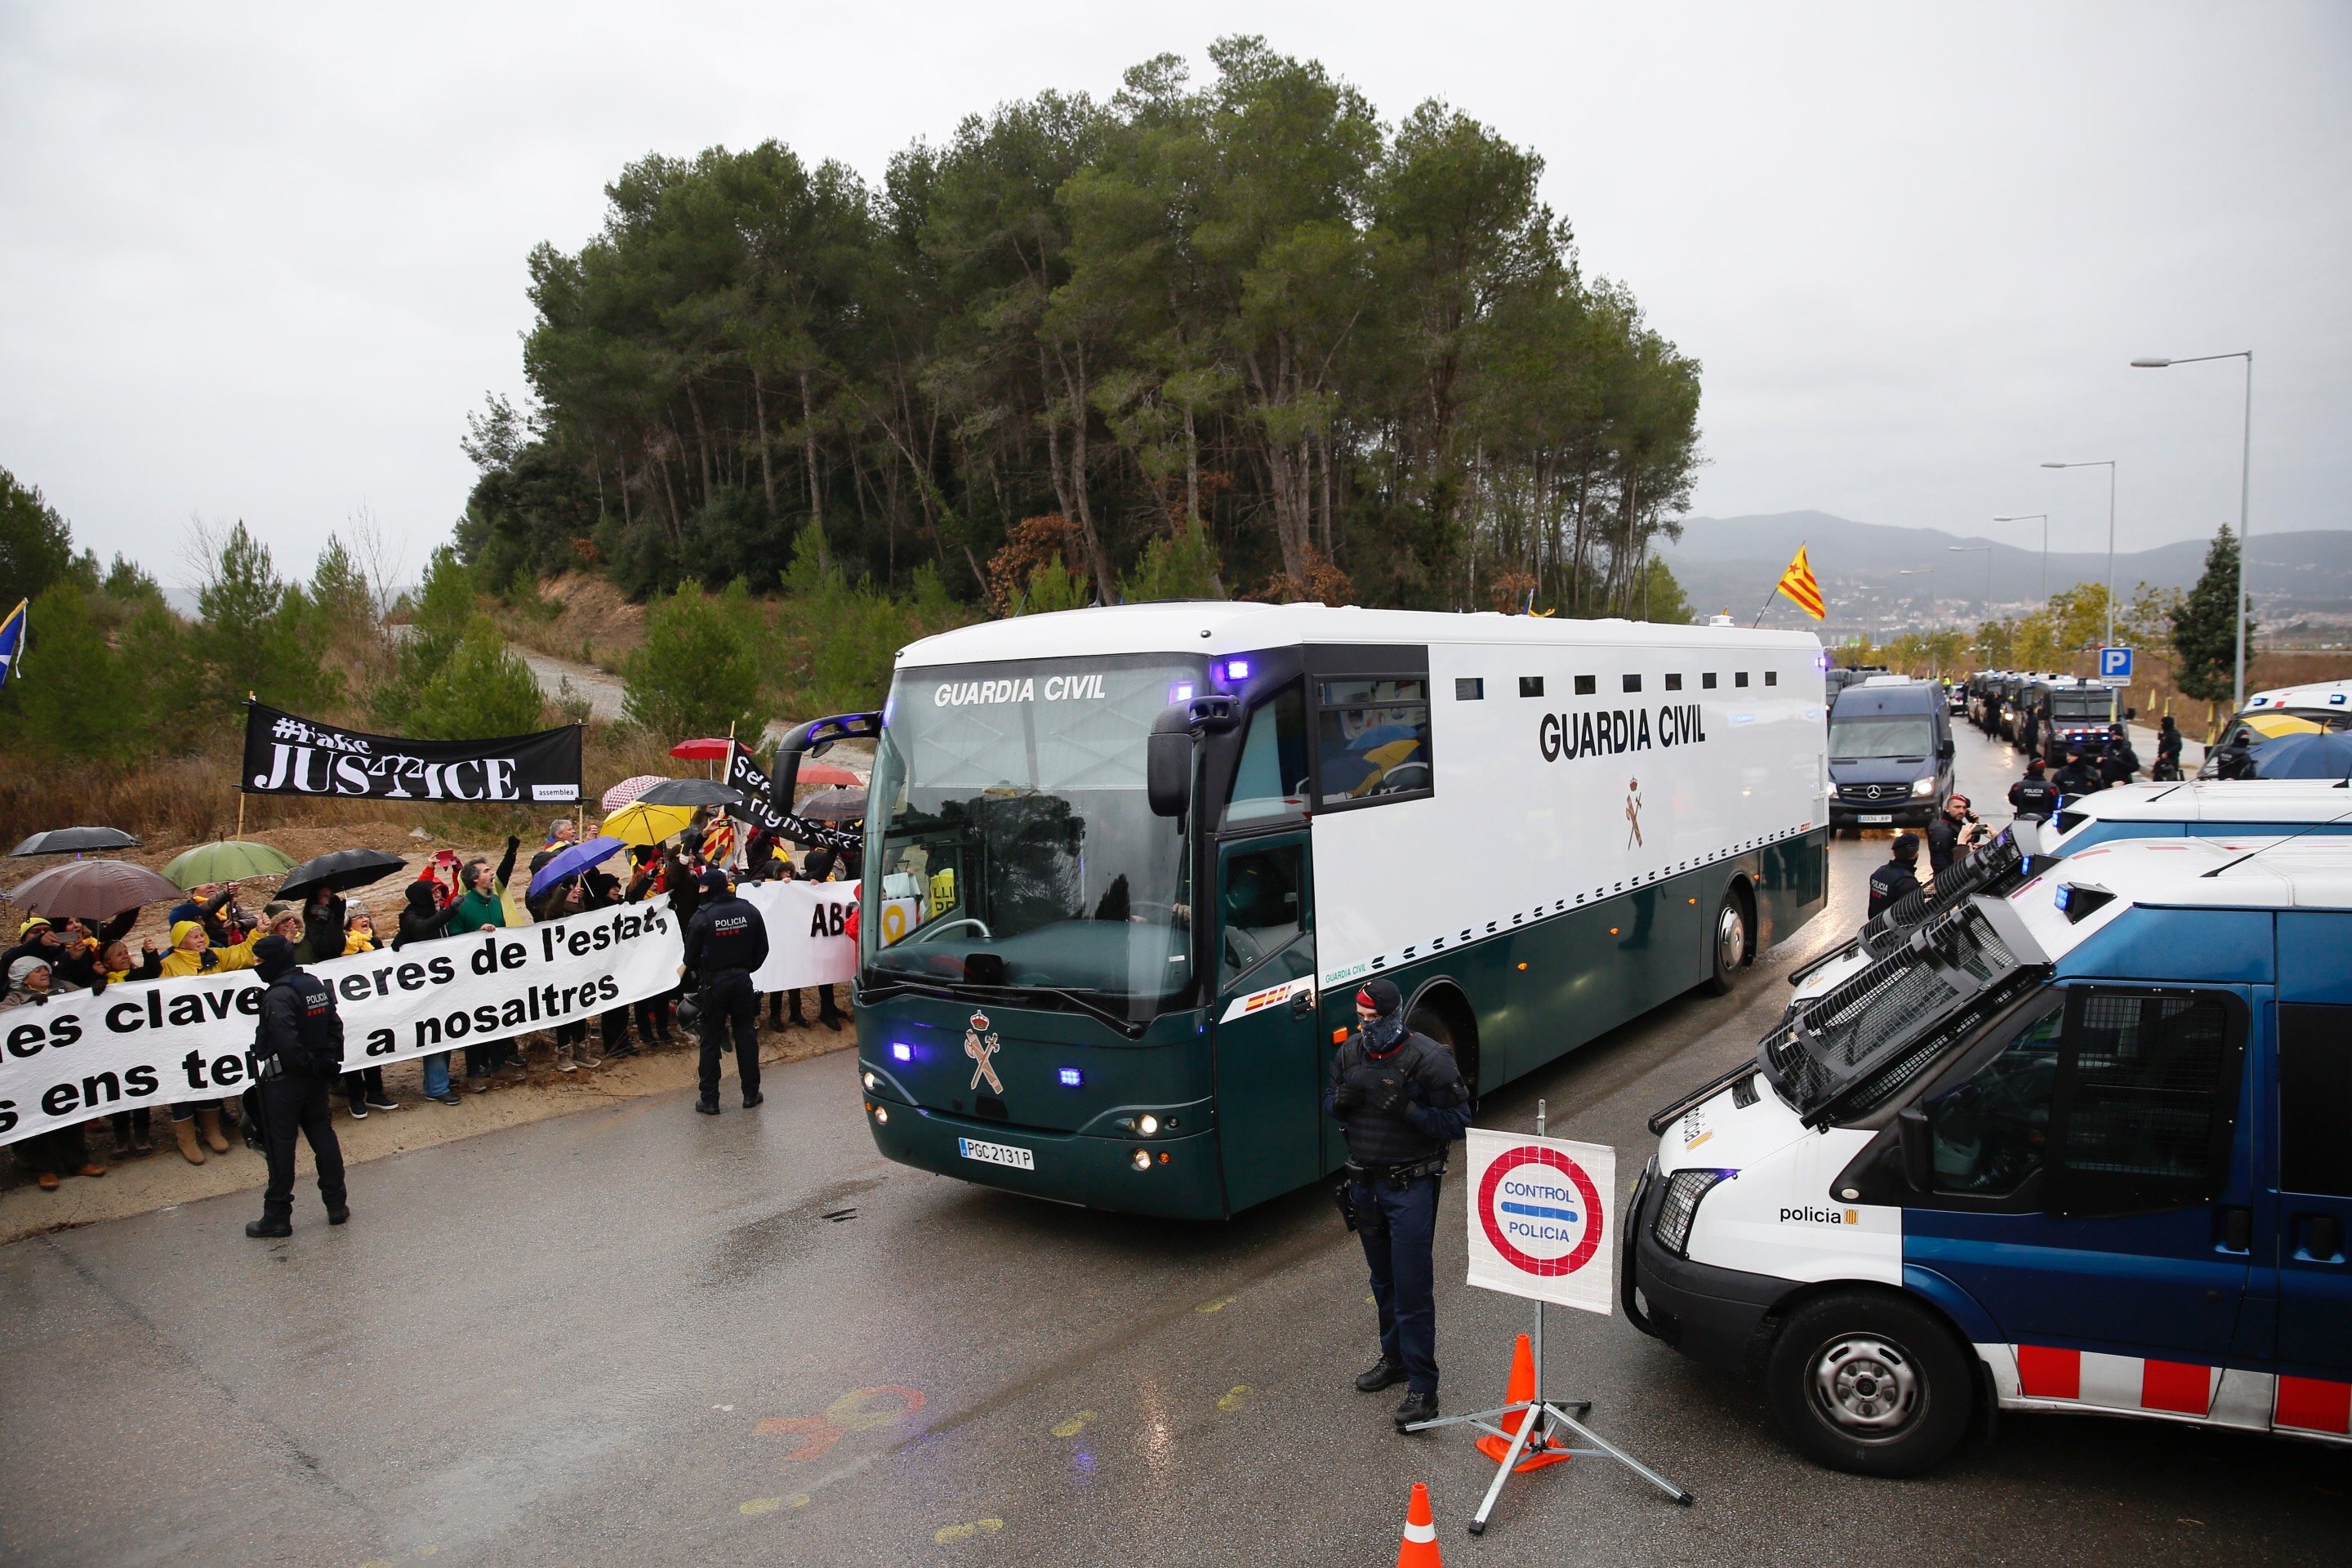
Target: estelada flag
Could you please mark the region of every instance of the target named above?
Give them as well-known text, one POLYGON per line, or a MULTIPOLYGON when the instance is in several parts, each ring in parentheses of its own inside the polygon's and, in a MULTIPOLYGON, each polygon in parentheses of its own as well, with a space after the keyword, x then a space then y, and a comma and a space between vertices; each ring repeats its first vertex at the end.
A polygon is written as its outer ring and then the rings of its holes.
POLYGON ((1777 584, 1777 592, 1788 597, 1815 620, 1825 618, 1825 605, 1818 584, 1810 567, 1806 546, 1801 544, 1777 584))
POLYGON ((17 670, 22 652, 28 604, 27 600, 19 603, 0 623, 0 686, 4 686, 17 670))

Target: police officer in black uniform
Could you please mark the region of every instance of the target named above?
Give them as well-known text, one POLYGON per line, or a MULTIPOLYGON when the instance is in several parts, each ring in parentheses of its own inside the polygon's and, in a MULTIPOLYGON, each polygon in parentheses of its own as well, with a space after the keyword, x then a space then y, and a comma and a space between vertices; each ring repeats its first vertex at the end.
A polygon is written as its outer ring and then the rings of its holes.
POLYGON ((1471 1121, 1470 1094, 1450 1049, 1407 1027, 1399 987, 1386 978, 1374 978, 1357 993, 1358 1030, 1336 1052, 1324 1111, 1339 1119, 1350 1151, 1341 1203, 1364 1247, 1379 1317, 1381 1353, 1378 1363, 1356 1379, 1356 1388, 1369 1394, 1405 1382, 1409 1392, 1392 1416, 1399 1430, 1438 1415, 1438 1368, 1434 1358, 1433 1226, 1447 1149, 1471 1121))
POLYGON ((2063 799, 2076 799, 2099 791, 2103 786, 2096 766, 2085 759, 2078 750, 2069 748, 2065 765, 2059 770, 2053 782, 2063 799))
POLYGON ((758 997, 751 975, 766 959, 769 943, 762 916, 751 904, 735 895, 724 872, 713 868, 701 874, 699 903, 685 934, 682 976, 690 972, 698 978, 700 1036, 698 1113, 717 1115, 721 1058, 730 1027, 734 1040, 743 1106, 748 1109, 762 1103, 756 1026, 758 997))
POLYGON ((1894 839, 1891 859, 1873 873, 1868 882, 1868 899, 1865 920, 1874 919, 1888 907, 1918 889, 1920 884, 1916 873, 1921 840, 1915 835, 1905 833, 1894 839))
POLYGON ((267 984, 254 1047, 268 1171, 262 1217, 245 1226, 247 1236, 260 1238, 290 1236, 297 1132, 308 1139, 316 1165, 319 1187, 331 1225, 341 1225, 350 1218, 343 1160, 331 1120, 329 1089, 340 1079, 345 1032, 331 988, 297 964, 294 943, 280 935, 270 935, 254 945, 255 968, 267 984))
POLYGON ((2008 799, 2016 816, 2023 820, 2044 821, 2056 812, 2060 791, 2045 777, 2045 765, 2040 758, 2029 762, 2023 777, 2010 789, 2008 799))

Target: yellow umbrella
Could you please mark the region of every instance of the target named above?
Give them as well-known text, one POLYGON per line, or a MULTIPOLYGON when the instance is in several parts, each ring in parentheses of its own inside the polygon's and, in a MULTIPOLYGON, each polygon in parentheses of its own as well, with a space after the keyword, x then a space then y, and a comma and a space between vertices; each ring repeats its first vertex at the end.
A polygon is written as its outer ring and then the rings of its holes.
POLYGON ((656 845, 685 829, 692 822, 696 808, 686 806, 665 806, 634 803, 607 816, 602 825, 601 835, 632 845, 656 845))
POLYGON ((2243 723, 2266 737, 2274 738, 2291 733, 2319 732, 2325 729, 2323 724, 2284 712, 2244 715, 2243 723))

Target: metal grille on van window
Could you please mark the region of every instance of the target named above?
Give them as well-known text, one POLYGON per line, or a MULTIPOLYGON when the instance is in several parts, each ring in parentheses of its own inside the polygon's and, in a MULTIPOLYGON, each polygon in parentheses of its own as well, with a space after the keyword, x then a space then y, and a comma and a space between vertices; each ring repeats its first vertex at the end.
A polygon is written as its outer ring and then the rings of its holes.
POLYGON ((1784 1021, 1760 1046, 1759 1061, 1808 1124, 1819 1125, 1829 1120, 1825 1113, 1859 1084, 1902 1062, 1916 1047, 1927 1047, 1942 1023, 2021 966, 1975 906, 1965 904, 1931 919, 1903 948, 1846 980, 1784 1021))

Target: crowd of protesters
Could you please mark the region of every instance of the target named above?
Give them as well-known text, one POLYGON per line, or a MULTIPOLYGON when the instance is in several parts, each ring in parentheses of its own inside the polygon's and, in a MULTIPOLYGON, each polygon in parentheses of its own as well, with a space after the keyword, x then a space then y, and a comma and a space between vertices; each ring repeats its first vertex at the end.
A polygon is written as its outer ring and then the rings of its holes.
MULTIPOLYGON (((425 942, 627 903, 667 900, 682 931, 700 901, 703 872, 717 868, 737 881, 856 879, 858 855, 817 846, 795 861, 787 839, 759 826, 740 836, 731 819, 706 813, 665 846, 633 846, 619 871, 595 865, 527 895, 531 877, 577 837, 572 819, 558 819, 519 879, 520 838, 510 837, 499 860, 438 850, 396 896, 389 931, 379 931, 368 901, 321 889, 299 903, 272 900, 253 913, 238 905, 236 885, 198 885, 169 912, 166 946, 145 940, 134 954, 128 939, 142 911, 134 908, 95 926, 75 920, 28 919, 0 959, 0 1010, 37 1005, 78 990, 97 993, 119 983, 252 969, 257 943, 274 934, 293 944, 298 963, 425 942)), ((692 1044, 672 1026, 679 990, 614 1008, 595 1021, 571 1021, 546 1032, 552 1071, 573 1074, 614 1060, 692 1044)), ((455 1051, 422 1058, 424 1095, 439 1105, 462 1105, 467 1088, 478 1093, 529 1080, 528 1037, 464 1046, 461 1089, 455 1051)), ((232 1151, 231 1133, 257 1152, 263 1143, 251 1092, 245 1097, 177 1103, 166 1108, 173 1142, 191 1164, 232 1151)), ((96 1121, 35 1135, 14 1145, 18 1161, 49 1191, 69 1176, 103 1176, 108 1167, 89 1143, 96 1121)), ((378 1066, 345 1073, 338 1089, 352 1119, 400 1110, 378 1066)), ((115 1157, 144 1156, 157 1146, 150 1107, 110 1116, 115 1157)), ((768 996, 769 1028, 810 1027, 799 990, 768 996)), ((838 1032, 844 1020, 834 985, 816 987, 816 1025, 838 1032)))

